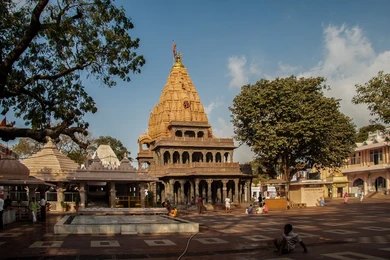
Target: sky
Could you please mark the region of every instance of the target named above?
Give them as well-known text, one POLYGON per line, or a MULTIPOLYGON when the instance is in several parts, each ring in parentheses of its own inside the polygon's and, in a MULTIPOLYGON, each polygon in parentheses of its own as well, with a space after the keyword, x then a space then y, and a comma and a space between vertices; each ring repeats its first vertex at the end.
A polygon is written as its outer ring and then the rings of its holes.
MULTIPOLYGON (((119 139, 128 149, 135 158, 138 150, 137 140, 139 135, 146 132, 151 109, 157 104, 173 63, 172 44, 176 43, 177 49, 183 56, 183 61, 204 105, 214 133, 217 137, 234 137, 234 132, 229 109, 235 96, 239 94, 241 85, 254 83, 262 78, 271 79, 293 75, 300 76, 324 76, 331 89, 324 95, 340 99, 341 111, 352 119, 357 127, 368 125, 370 117, 365 105, 353 105, 351 100, 355 93, 355 84, 364 84, 381 70, 390 73, 390 4, 388 0, 331 0, 323 1, 307 0, 284 1, 244 0, 217 1, 203 0, 191 1, 124 0, 116 2, 123 7, 136 27, 129 32, 132 36, 140 39, 140 47, 136 52, 145 56, 146 62, 140 74, 132 75, 132 82, 119 82, 117 87, 110 89, 91 84, 90 91, 98 106, 98 112, 87 117, 93 136, 108 135, 119 139)), ((234 160, 243 163, 248 162, 253 158, 250 149, 244 145, 237 144, 234 160)))
MULTIPOLYGON (((87 90, 97 103, 98 112, 85 117, 90 124, 89 129, 94 137, 103 136, 111 136, 120 140, 135 158, 138 151, 137 138, 147 131, 149 115, 159 98, 173 64, 172 47, 173 42, 177 44, 177 49, 183 56, 183 61, 204 105, 214 134, 218 137, 234 137, 229 108, 235 96, 239 94, 241 85, 252 84, 263 78, 271 79, 293 75, 300 76, 324 76, 331 89, 324 95, 340 99, 341 111, 352 119, 357 127, 368 125, 370 117, 365 105, 353 105, 351 100, 355 93, 355 84, 364 84, 381 70, 390 74, 390 0, 329 0, 323 1, 305 0, 195 0, 164 0, 122 0, 115 3, 122 6, 135 27, 129 34, 140 39, 140 47, 137 52, 145 57, 146 63, 142 68, 140 74, 131 75, 132 82, 119 82, 114 89, 105 88, 93 81, 88 83, 87 90)), ((243 163, 248 162, 253 158, 248 146, 238 144, 233 160, 243 163)))

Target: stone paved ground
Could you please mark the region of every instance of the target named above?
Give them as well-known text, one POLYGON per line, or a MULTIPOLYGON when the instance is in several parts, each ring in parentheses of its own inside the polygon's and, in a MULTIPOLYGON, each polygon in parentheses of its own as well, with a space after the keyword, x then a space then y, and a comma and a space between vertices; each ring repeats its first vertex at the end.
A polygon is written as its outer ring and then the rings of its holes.
POLYGON ((6 227, 4 231, 0 233, 0 259, 170 259, 272 259, 276 260, 303 259, 375 260, 390 259, 390 199, 368 199, 361 203, 353 198, 347 206, 337 199, 329 202, 326 207, 309 208, 270 212, 266 215, 245 215, 242 210, 238 209, 229 214, 222 211, 207 212, 201 215, 191 212, 180 217, 184 219, 200 223, 200 232, 194 235, 188 234, 144 235, 53 235, 53 225, 61 216, 51 214, 46 224, 15 223, 6 227), (307 245, 309 252, 305 255, 299 246, 295 252, 288 255, 279 256, 273 252, 271 242, 273 238, 279 236, 285 223, 292 223, 307 245))

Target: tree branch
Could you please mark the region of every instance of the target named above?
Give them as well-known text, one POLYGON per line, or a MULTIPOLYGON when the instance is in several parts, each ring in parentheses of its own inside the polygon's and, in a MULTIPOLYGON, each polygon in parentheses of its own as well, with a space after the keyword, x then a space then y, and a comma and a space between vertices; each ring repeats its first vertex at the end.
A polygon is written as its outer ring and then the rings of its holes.
POLYGON ((3 127, 0 127, 0 138, 4 141, 8 141, 13 140, 17 138, 24 137, 28 137, 42 143, 46 142, 46 135, 54 140, 58 138, 62 134, 69 136, 70 138, 82 148, 87 148, 88 143, 84 143, 76 138, 74 134, 76 133, 87 134, 87 129, 80 127, 72 127, 63 129, 64 125, 61 125, 56 127, 43 129, 42 130, 38 129, 37 130, 28 128, 3 127))
POLYGON ((24 35, 20 41, 5 59, 1 62, 0 67, 0 85, 5 85, 8 75, 11 70, 14 63, 23 53, 27 49, 31 42, 37 35, 40 29, 41 29, 41 25, 39 20, 42 13, 49 1, 50 0, 40 0, 33 10, 31 18, 30 24, 26 30, 24 35))

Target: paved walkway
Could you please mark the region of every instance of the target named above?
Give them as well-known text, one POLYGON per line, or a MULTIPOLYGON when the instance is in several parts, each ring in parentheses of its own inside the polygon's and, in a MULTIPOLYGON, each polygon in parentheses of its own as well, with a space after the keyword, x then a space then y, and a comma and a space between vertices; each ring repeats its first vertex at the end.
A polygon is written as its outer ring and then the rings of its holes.
POLYGON ((281 260, 300 259, 379 260, 390 259, 390 199, 368 199, 361 203, 353 198, 347 206, 337 199, 331 201, 324 207, 293 209, 285 211, 275 211, 265 215, 245 215, 242 209, 227 213, 223 211, 207 212, 201 215, 191 212, 180 217, 184 219, 200 223, 200 233, 193 235, 189 234, 145 235, 57 235, 53 234, 53 225, 62 215, 50 215, 47 222, 39 224, 23 223, 15 223, 7 226, 5 230, 0 233, 0 259, 206 259, 277 259, 281 260), (285 223, 291 223, 307 244, 309 252, 305 255, 299 247, 292 254, 279 256, 273 252, 272 239, 279 236, 285 223))

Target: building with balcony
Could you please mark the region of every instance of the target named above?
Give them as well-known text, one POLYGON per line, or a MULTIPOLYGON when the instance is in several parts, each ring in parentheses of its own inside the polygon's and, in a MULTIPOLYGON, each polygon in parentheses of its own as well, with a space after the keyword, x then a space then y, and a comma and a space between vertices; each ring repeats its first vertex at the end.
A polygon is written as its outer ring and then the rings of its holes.
POLYGON ((366 194, 374 192, 388 192, 390 189, 390 148, 387 134, 379 131, 369 133, 367 140, 362 143, 358 143, 352 155, 348 159, 347 163, 342 170, 342 173, 348 178, 349 186, 349 193, 359 194, 362 192, 366 194))

